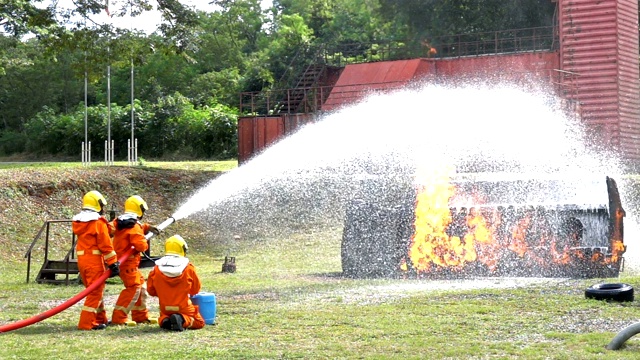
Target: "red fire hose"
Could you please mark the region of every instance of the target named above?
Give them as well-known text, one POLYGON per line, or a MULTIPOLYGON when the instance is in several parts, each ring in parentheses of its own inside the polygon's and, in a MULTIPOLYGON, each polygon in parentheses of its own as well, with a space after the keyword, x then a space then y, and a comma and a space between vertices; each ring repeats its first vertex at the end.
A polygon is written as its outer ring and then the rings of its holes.
MULTIPOLYGON (((27 319, 0 326, 0 333, 2 333, 28 326, 57 314, 75 304, 88 295, 92 291, 106 281, 106 279, 111 275, 111 270, 107 269, 96 281, 75 296, 69 299, 63 303, 51 309, 27 319)), ((127 260, 132 255, 136 248, 132 247, 117 260, 121 263, 127 260)))

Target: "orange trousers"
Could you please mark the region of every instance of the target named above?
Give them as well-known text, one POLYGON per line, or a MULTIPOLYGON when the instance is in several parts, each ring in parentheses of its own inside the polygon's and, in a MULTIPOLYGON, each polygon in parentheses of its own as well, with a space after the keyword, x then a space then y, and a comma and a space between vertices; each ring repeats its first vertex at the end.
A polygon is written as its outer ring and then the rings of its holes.
POLYGON ((190 329, 194 330, 203 328, 205 326, 205 322, 201 315, 199 311, 199 307, 197 305, 193 305, 195 311, 192 313, 170 312, 163 312, 161 308, 160 316, 157 323, 161 326, 163 321, 169 318, 173 313, 178 313, 183 316, 184 319, 183 328, 190 329))
MULTIPOLYGON (((94 327, 101 324, 106 324, 108 321, 103 302, 103 294, 105 286, 104 282, 86 296, 82 309, 78 325, 78 329, 83 330, 90 330, 94 327)), ((80 275, 85 286, 88 287, 92 284, 103 274, 105 270, 104 266, 82 266, 79 264, 80 275)))
POLYGON ((148 310, 146 304, 147 293, 145 280, 137 265, 127 266, 126 263, 120 269, 120 276, 125 287, 120 293, 113 311, 112 318, 112 323, 117 324, 123 324, 128 321, 129 312, 133 321, 140 323, 148 321, 148 310))

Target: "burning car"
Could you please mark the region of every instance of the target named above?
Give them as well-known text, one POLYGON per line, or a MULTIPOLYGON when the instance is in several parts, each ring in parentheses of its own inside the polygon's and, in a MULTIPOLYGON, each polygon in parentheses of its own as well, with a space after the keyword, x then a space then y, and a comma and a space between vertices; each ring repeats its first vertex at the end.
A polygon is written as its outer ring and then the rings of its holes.
POLYGON ((427 172, 411 178, 371 177, 361 179, 346 209, 341 252, 343 275, 351 277, 394 277, 405 276, 447 278, 486 276, 565 277, 581 278, 617 276, 623 267, 625 247, 623 240, 623 219, 625 214, 615 180, 609 177, 564 177, 553 174, 532 174, 480 173, 455 174, 427 172))

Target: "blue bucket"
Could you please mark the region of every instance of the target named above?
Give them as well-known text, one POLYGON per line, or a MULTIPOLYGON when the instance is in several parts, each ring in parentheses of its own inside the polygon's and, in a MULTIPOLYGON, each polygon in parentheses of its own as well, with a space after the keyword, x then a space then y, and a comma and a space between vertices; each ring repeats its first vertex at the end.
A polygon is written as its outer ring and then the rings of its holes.
POLYGON ((214 324, 216 315, 216 298, 214 293, 201 292, 190 298, 193 304, 198 305, 200 313, 204 319, 206 325, 210 325, 214 324))

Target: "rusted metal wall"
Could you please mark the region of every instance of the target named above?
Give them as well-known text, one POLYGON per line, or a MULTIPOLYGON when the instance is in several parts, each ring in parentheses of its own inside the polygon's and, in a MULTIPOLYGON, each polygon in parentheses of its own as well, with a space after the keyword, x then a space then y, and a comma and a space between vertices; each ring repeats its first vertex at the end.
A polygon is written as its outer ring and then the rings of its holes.
POLYGON ((247 117, 241 117, 238 122, 238 160, 240 164, 244 163, 254 156, 262 151, 270 145, 278 141, 282 138, 296 131, 301 127, 316 120, 316 114, 284 114, 279 116, 247 117))
POLYGON ((297 114, 284 114, 280 116, 283 118, 284 126, 284 133, 281 135, 289 135, 293 133, 305 125, 314 122, 316 119, 316 115, 311 113, 301 113, 297 114))
POLYGON ((281 138, 284 133, 284 121, 282 117, 265 116, 263 117, 248 117, 240 118, 238 122, 238 159, 239 163, 243 163, 256 154, 281 138))
POLYGON ((238 161, 240 164, 244 162, 251 157, 254 152, 253 131, 254 123, 253 125, 253 120, 256 117, 241 117, 238 121, 238 127, 237 131, 238 141, 238 161))
POLYGON ((360 100, 368 94, 374 91, 382 91, 393 88, 398 88, 404 85, 413 78, 423 59, 413 59, 409 60, 385 61, 370 63, 352 64, 345 67, 327 99, 321 107, 322 111, 331 111, 345 105, 354 103, 360 100))
POLYGON ((581 115, 586 125, 605 144, 619 151, 626 159, 634 161, 640 160, 640 97, 638 59, 638 0, 560 0, 559 5, 559 21, 561 70, 570 75, 562 79, 573 91, 566 94, 566 98, 579 104, 581 115))
POLYGON ((498 81, 538 82, 542 79, 543 83, 551 84, 557 82, 559 62, 558 52, 545 51, 535 52, 441 59, 421 59, 390 61, 347 65, 327 100, 322 106, 322 110, 333 110, 345 105, 356 102, 373 91, 382 91, 399 88, 411 82, 447 80, 451 81, 481 78, 498 81))
POLYGON ((640 76, 639 61, 638 5, 638 1, 618 0, 617 16, 618 20, 617 25, 619 37, 617 41, 617 47, 619 76, 618 85, 619 93, 618 100, 619 108, 618 117, 621 130, 620 139, 620 144, 627 158, 632 158, 640 161, 640 87, 639 80, 640 76))
POLYGON ((509 54, 501 54, 490 56, 469 57, 437 60, 436 66, 437 78, 445 79, 453 81, 457 80, 482 79, 486 81, 507 82, 538 84, 542 86, 551 86, 557 82, 559 61, 559 54, 554 51, 519 53, 509 54))

